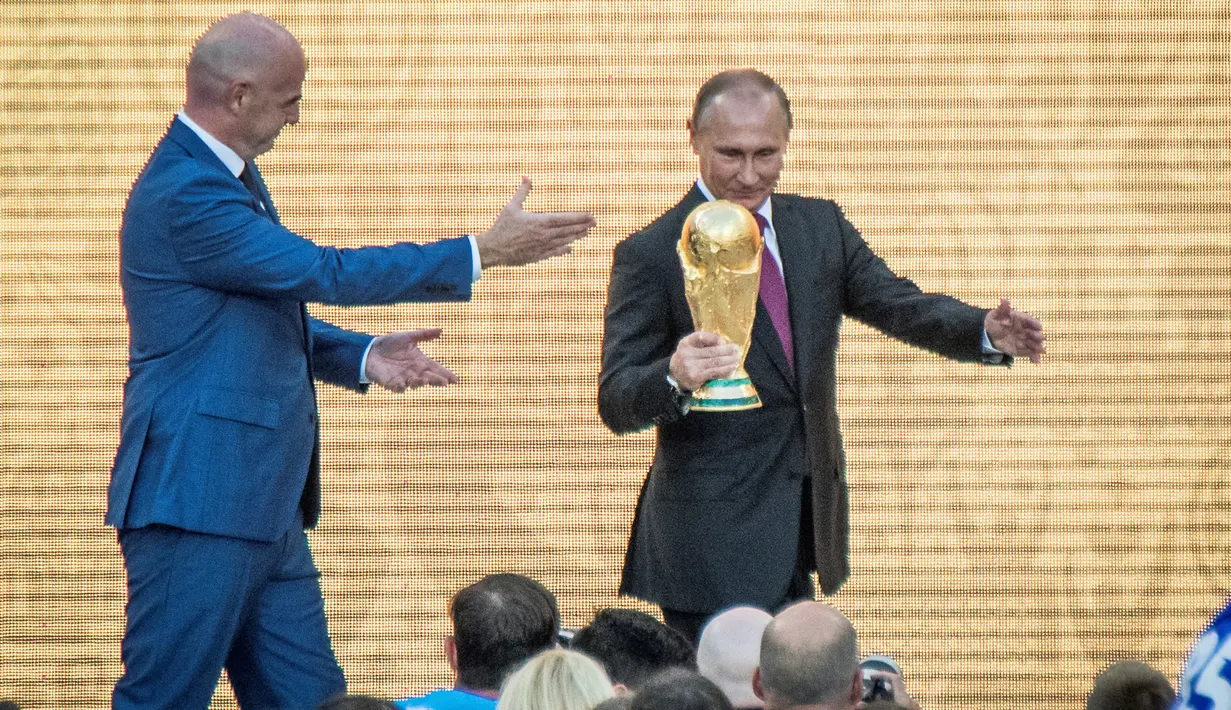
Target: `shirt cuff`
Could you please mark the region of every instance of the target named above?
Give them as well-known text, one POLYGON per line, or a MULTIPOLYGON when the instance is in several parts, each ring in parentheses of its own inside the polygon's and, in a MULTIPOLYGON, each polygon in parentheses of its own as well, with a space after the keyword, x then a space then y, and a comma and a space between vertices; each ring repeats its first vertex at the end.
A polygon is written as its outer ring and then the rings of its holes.
POLYGON ((476 235, 468 234, 467 237, 470 245, 472 258, 472 282, 480 280, 482 273, 482 267, 480 254, 478 248, 476 235))
POLYGON ((366 347, 361 359, 359 375, 359 384, 371 384, 371 380, 366 376, 366 365, 369 353, 375 341, 374 337, 366 347))
POLYGON ((998 364, 1003 361, 1005 354, 994 347, 985 328, 982 333, 982 350, 983 362, 987 364, 998 364))

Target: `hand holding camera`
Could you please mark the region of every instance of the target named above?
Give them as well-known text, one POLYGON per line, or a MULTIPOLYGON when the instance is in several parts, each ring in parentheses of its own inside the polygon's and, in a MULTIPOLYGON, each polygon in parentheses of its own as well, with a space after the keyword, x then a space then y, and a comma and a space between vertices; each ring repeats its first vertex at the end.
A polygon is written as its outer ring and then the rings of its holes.
POLYGON ((860 664, 863 681, 862 701, 866 703, 884 701, 914 710, 920 710, 918 703, 906 692, 900 666, 890 656, 872 655, 865 658, 860 664))

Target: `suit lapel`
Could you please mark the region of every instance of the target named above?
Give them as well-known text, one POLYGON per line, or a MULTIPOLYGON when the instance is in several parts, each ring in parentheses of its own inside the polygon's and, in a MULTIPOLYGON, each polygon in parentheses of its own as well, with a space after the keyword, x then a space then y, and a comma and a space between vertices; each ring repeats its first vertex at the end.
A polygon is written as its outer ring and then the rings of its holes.
POLYGON ((253 175, 262 195, 263 206, 266 208, 271 218, 276 224, 280 224, 280 220, 267 187, 259 170, 253 161, 249 161, 248 166, 253 171, 253 175))
MULTIPOLYGON (((794 389, 795 383, 795 376, 787 362, 782 345, 769 313, 758 296, 755 316, 752 329, 752 341, 763 350, 787 383, 794 389)), ((761 258, 768 259, 773 259, 767 251, 761 258)))
MULTIPOLYGON (((774 226, 782 261, 794 345, 795 377, 804 382, 808 381, 815 345, 810 341, 814 330, 810 325, 816 323, 819 316, 813 309, 814 299, 810 297, 810 277, 821 271, 815 261, 821 257, 819 250, 810 247, 807 239, 808 227, 799 213, 775 195, 772 199, 774 226)), ((777 337, 765 313, 770 334, 777 343, 777 337)), ((779 345, 778 352, 783 351, 779 345)))

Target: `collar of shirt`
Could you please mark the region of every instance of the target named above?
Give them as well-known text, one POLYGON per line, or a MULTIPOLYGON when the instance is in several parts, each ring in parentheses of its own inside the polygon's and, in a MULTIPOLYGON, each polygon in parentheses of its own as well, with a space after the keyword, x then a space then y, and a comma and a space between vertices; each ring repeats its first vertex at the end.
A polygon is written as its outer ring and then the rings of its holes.
MULTIPOLYGON (((763 235, 765 249, 770 252, 780 272, 782 271, 780 254, 772 219, 772 206, 769 198, 755 211, 765 218, 767 225, 763 235)), ((716 199, 704 182, 703 178, 698 177, 696 181, 697 186, 708 202, 716 199)))
POLYGON ((238 178, 245 167, 245 161, 233 150, 221 142, 192 120, 182 109, 177 117, 180 121, 197 135, 217 156, 234 176, 238 178))

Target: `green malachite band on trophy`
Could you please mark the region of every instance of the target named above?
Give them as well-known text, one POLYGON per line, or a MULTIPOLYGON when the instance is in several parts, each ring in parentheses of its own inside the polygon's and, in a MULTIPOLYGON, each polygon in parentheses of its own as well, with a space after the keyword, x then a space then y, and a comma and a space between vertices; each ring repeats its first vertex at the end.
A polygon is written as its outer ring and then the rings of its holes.
POLYGON ((705 383, 706 386, 712 388, 739 386, 743 386, 751 384, 750 378, 720 379, 711 380, 705 383))
POLYGON ((689 405, 691 409, 706 410, 714 410, 732 408, 743 408, 760 404, 759 397, 753 396, 751 397, 746 397, 723 399, 709 399, 699 400, 691 397, 689 405))
POLYGON ((761 403, 748 377, 738 377, 734 378, 723 378, 709 381, 690 398, 689 408, 699 411, 734 411, 759 407, 761 403))

